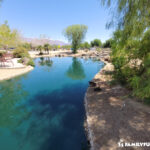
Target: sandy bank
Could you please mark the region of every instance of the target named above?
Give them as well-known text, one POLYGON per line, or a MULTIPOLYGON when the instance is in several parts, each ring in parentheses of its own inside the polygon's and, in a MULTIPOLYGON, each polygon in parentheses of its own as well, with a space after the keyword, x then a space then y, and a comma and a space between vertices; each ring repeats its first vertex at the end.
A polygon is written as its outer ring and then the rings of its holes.
POLYGON ((34 69, 32 68, 34 67, 28 66, 27 66, 23 68, 6 69, 2 68, 4 69, 0 69, 0 81, 10 79, 15 77, 26 73, 34 69))

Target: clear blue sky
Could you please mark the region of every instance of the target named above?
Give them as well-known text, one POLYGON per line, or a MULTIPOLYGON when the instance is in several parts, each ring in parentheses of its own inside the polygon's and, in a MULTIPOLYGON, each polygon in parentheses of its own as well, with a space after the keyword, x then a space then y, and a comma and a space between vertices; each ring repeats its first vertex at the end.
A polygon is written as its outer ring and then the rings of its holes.
POLYGON ((90 41, 94 39, 94 38, 98 38, 102 40, 103 42, 109 38, 111 37, 112 31, 113 30, 107 30, 105 27, 106 23, 108 22, 110 18, 109 13, 105 8, 101 7, 100 2, 100 0, 4 0, 1 7, 0 12, 0 23, 3 23, 7 19, 10 26, 10 27, 14 29, 14 28, 19 30, 21 32, 23 36, 28 37, 40 37, 41 34, 44 34, 51 38, 51 39, 58 40, 66 41, 62 33, 63 29, 70 25, 75 24, 84 24, 88 26, 89 27, 87 35, 85 40, 90 41))

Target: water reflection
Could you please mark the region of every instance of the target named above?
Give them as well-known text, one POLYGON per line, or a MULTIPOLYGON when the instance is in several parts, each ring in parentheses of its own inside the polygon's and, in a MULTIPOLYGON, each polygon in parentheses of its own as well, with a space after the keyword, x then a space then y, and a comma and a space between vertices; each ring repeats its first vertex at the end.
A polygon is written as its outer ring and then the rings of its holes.
MULTIPOLYGON (((28 114, 26 114, 26 110, 25 109, 20 107, 19 105, 22 101, 22 100, 26 98, 28 94, 27 92, 23 90, 21 83, 19 82, 20 78, 18 76, 18 78, 10 80, 0 83, 0 127, 3 128, 8 128, 15 129, 19 124, 28 114), (19 119, 19 123, 18 121, 19 119)), ((24 76, 26 76, 25 74, 24 76)))
POLYGON ((3 99, 0 99, 1 103, 0 111, 1 115, 0 122, 0 130, 1 134, 0 139, 0 149, 8 150, 12 148, 15 150, 47 150, 51 149, 59 150, 61 149, 66 150, 70 150, 70 149, 74 150, 81 149, 86 147, 86 141, 84 137, 83 126, 83 122, 81 122, 84 116, 84 107, 81 100, 84 96, 84 92, 86 91, 86 86, 83 84, 77 84, 72 87, 64 87, 63 89, 54 91, 55 92, 42 91, 30 99, 26 102, 23 102, 23 99, 27 99, 26 98, 27 93, 23 89, 21 85, 17 80, 14 80, 1 84, 1 91, 3 99), (12 93, 8 95, 7 91, 12 93), (7 135, 5 134, 10 132, 11 134, 7 135), (11 85, 9 89, 8 84, 11 85), (5 140, 5 135, 7 137, 5 140), (9 141, 9 144, 6 142, 9 141), (5 89, 7 86, 7 90, 5 89), (3 106, 7 106, 7 108, 3 106))
POLYGON ((75 80, 82 80, 86 77, 83 66, 82 65, 81 61, 77 58, 72 58, 72 64, 69 68, 67 72, 67 76, 72 79, 75 80))
POLYGON ((51 57, 41 57, 39 63, 40 66, 45 67, 46 67, 46 70, 49 71, 50 71, 51 66, 52 68, 53 62, 50 58, 51 57))
POLYGON ((83 130, 82 132, 83 122, 81 123, 82 118, 83 120, 84 112, 84 107, 81 100, 84 96, 84 91, 86 90, 86 86, 83 84, 77 84, 73 86, 75 87, 69 86, 63 88, 63 89, 52 92, 51 93, 44 91, 41 92, 36 95, 29 101, 28 106, 30 106, 32 111, 32 115, 30 119, 30 125, 25 139, 28 141, 32 141, 32 145, 38 145, 33 150, 38 150, 38 146, 39 144, 39 149, 44 150, 48 150, 52 148, 53 149, 58 150, 62 149, 63 150, 71 150, 69 149, 75 150, 79 149, 80 150, 84 147, 81 146, 86 146, 86 142, 84 136, 85 136, 83 130), (64 137, 65 134, 65 139, 64 137))
POLYGON ((30 118, 31 114, 28 110, 24 105, 21 105, 24 103, 28 96, 28 92, 23 89, 22 84, 20 81, 21 78, 27 78, 27 74, 11 80, 10 80, 0 83, 0 127, 0 149, 3 150, 11 150, 9 149, 17 150, 22 149, 20 144, 23 143, 23 132, 25 131, 24 129, 22 130, 18 129, 24 124, 24 122, 30 118))

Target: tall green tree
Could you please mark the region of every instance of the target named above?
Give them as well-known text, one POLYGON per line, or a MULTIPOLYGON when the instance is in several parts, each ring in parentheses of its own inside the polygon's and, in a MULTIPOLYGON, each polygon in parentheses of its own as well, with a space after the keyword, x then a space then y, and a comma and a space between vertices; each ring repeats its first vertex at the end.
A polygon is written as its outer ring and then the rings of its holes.
POLYGON ((43 49, 44 47, 44 49, 49 55, 49 44, 44 44, 43 49))
POLYGON ((91 45, 87 42, 83 42, 85 43, 81 43, 80 46, 81 49, 90 49, 91 45))
POLYGON ((108 27, 109 27, 113 25, 116 29, 113 36, 112 53, 112 60, 115 67, 115 77, 120 80, 124 83, 128 84, 129 87, 133 89, 133 94, 143 99, 150 99, 150 77, 149 79, 150 73, 150 38, 150 18, 149 20, 150 12, 150 1, 148 0, 116 0, 114 4, 114 0, 102 0, 103 4, 111 8, 115 8, 113 14, 114 17, 112 18, 111 22, 108 23, 108 27))
POLYGON ((86 49, 90 49, 90 44, 87 42, 84 43, 84 48, 86 49))
POLYGON ((67 27, 64 32, 65 37, 67 37, 70 43, 71 41, 72 45, 73 53, 77 53, 77 49, 78 49, 81 43, 84 39, 88 29, 89 28, 85 25, 74 25, 67 27))
POLYGON ((32 49, 32 47, 31 43, 23 43, 22 46, 27 49, 30 50, 32 49))
POLYGON ((56 45, 52 45, 52 49, 55 50, 59 49, 58 48, 58 46, 56 45))
POLYGON ((17 47, 17 46, 20 42, 20 40, 19 35, 17 30, 11 30, 7 22, 3 23, 5 24, 0 25, 0 47, 6 49, 8 49, 10 47, 17 47))
POLYGON ((40 45, 39 46, 38 45, 36 49, 41 53, 38 54, 42 54, 43 47, 40 45))
POLYGON ((109 39, 105 41, 102 46, 104 47, 102 48, 111 48, 112 43, 113 45, 113 40, 111 39, 109 39))
POLYGON ((93 39, 95 40, 91 41, 91 47, 101 47, 102 43, 101 40, 97 39, 93 39))

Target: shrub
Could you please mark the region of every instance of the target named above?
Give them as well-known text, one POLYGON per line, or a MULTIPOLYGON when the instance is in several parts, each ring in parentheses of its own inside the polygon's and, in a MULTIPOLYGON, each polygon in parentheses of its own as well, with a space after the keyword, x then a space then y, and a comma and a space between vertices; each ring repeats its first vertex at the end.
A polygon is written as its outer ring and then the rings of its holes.
POLYGON ((22 58, 18 60, 18 63, 23 63, 23 59, 22 58))
POLYGON ((84 48, 86 49, 90 49, 90 44, 87 42, 84 43, 84 48))
POLYGON ((35 64, 32 58, 27 58, 25 57, 20 59, 19 58, 18 63, 23 63, 24 65, 28 65, 29 67, 29 65, 34 67, 35 65, 35 64))
POLYGON ((20 63, 24 63, 22 64, 28 65, 35 66, 33 59, 31 58, 29 54, 27 49, 25 47, 19 46, 14 50, 13 55, 17 58, 21 58, 21 59, 17 61, 20 63))
POLYGON ((102 43, 101 40, 97 39, 93 39, 95 40, 91 41, 91 47, 101 47, 102 43))
POLYGON ((87 42, 83 42, 85 43, 81 43, 79 47, 81 48, 79 49, 90 49, 90 44, 87 42))
POLYGON ((97 46, 96 51, 101 52, 102 49, 98 47, 97 46))
POLYGON ((23 43, 22 46, 23 47, 27 49, 28 51, 32 49, 32 45, 29 43, 23 43))
POLYGON ((149 19, 150 13, 150 5, 148 5, 149 0, 139 0, 138 2, 135 0, 131 0, 127 1, 123 0, 116 0, 115 6, 113 0, 102 0, 102 4, 106 5, 105 4, 109 7, 113 8, 114 12, 112 16, 118 16, 113 18, 107 25, 107 27, 109 27, 113 25, 116 29, 115 33, 113 35, 113 43, 111 43, 112 51, 112 57, 113 63, 115 67, 115 78, 125 83, 129 88, 133 90, 133 95, 134 95, 142 99, 147 101, 149 100, 150 102, 150 23, 149 19))
POLYGON ((126 86, 133 90, 133 95, 138 97, 144 100, 145 99, 150 99, 150 77, 149 79, 150 73, 150 47, 150 41, 150 30, 147 30, 144 34, 142 38, 138 39, 133 38, 129 38, 129 39, 124 41, 124 37, 120 37, 121 33, 121 31, 117 31, 114 35, 115 42, 112 45, 112 62, 115 68, 115 71, 114 78, 121 82, 121 83, 126 84, 126 86))
POLYGON ((7 52, 0 52, 0 57, 4 54, 7 52))
POLYGON ((29 65, 34 67, 35 65, 34 61, 32 61, 34 60, 30 58, 30 59, 27 64, 28 65, 29 65))
POLYGON ((14 57, 19 58, 29 57, 29 55, 28 51, 25 47, 19 46, 18 46, 14 51, 13 53, 14 57))
POLYGON ((113 39, 111 39, 107 40, 104 44, 103 42, 103 48, 111 48, 112 40, 113 39))

